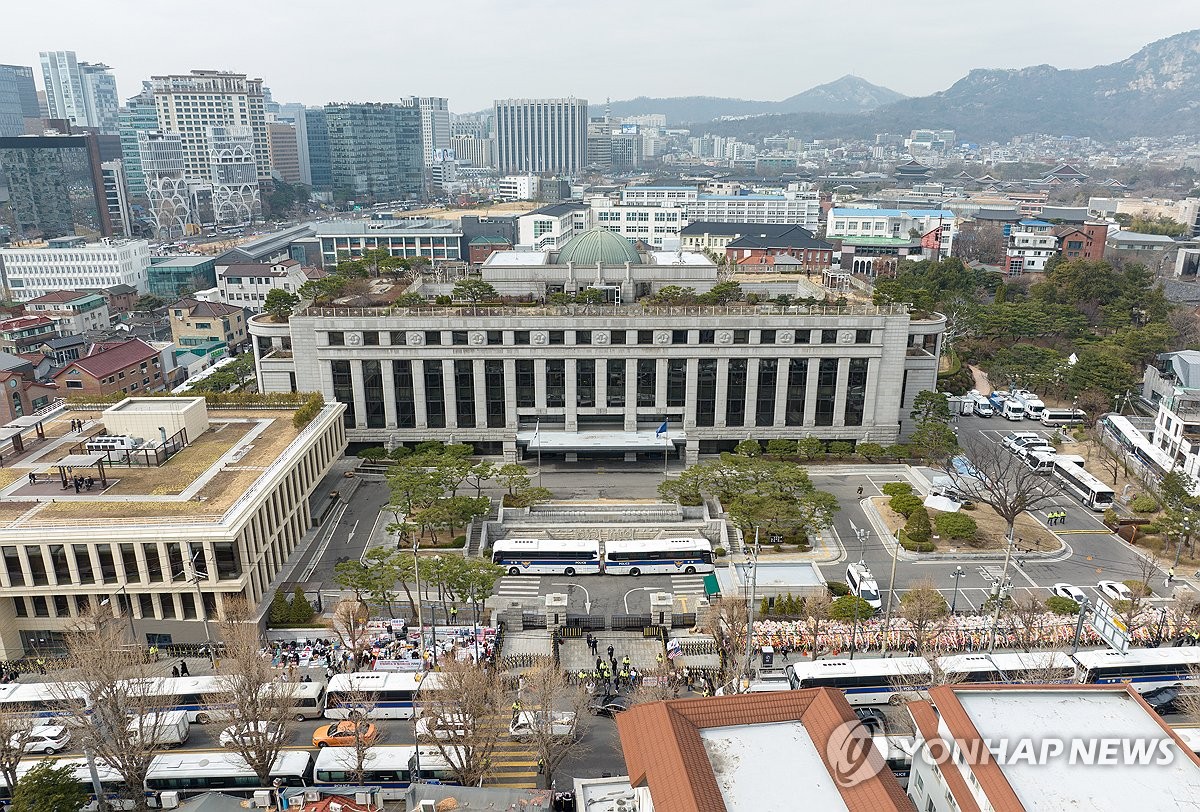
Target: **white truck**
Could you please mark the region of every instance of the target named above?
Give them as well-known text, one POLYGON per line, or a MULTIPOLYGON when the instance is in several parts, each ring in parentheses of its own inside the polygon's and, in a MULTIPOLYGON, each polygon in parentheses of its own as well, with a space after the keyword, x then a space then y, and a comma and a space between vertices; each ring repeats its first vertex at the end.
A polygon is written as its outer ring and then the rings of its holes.
POLYGON ((972 390, 965 396, 972 405, 972 410, 973 414, 980 417, 989 418, 996 414, 996 410, 989 399, 976 390, 972 390))
POLYGON ((1035 420, 1039 420, 1045 410, 1045 406, 1043 402, 1036 393, 1022 389, 1015 389, 1010 394, 1010 400, 1014 401, 1020 405, 1023 411, 1023 416, 1028 419, 1035 420))
POLYGON ((136 740, 144 740, 148 744, 159 747, 170 747, 182 745, 189 739, 190 725, 187 712, 180 710, 169 710, 150 713, 132 718, 129 723, 128 730, 136 740))

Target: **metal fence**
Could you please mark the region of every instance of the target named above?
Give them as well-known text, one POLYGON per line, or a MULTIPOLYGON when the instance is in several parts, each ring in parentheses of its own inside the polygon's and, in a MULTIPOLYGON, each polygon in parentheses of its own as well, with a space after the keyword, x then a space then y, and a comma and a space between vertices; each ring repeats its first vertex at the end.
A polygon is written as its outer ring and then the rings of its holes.
POLYGON ((640 630, 652 625, 652 619, 650 615, 613 615, 611 619, 611 626, 613 630, 640 630))
MULTIPOLYGON (((567 615, 566 620, 565 627, 577 629, 581 631, 601 631, 606 629, 606 620, 603 616, 579 615, 567 615)), ((583 636, 576 633, 574 636, 583 636)))
POLYGON ((534 629, 536 628, 545 629, 547 626, 546 616, 543 614, 523 613, 522 618, 522 626, 526 629, 534 629))

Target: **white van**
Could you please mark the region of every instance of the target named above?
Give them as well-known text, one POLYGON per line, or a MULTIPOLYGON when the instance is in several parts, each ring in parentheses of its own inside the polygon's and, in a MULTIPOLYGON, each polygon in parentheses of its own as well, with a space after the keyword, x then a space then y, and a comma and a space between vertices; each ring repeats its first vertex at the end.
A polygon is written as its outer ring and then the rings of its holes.
POLYGON ((127 729, 137 739, 145 738, 148 744, 160 747, 170 747, 182 745, 189 739, 190 725, 187 712, 180 710, 168 710, 131 718, 127 729))
POLYGON ((872 574, 863 562, 848 565, 846 573, 846 578, 850 593, 864 599, 875 610, 882 609, 882 603, 878 586, 872 574))

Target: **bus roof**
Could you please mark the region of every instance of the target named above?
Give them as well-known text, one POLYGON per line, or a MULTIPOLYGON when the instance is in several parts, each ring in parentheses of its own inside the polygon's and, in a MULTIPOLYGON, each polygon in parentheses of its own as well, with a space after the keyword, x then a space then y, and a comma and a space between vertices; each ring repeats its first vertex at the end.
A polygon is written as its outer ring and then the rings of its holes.
POLYGON ((521 549, 568 550, 599 548, 599 541, 595 539, 541 539, 519 538, 507 538, 497 540, 492 544, 493 548, 521 549))
POLYGON ((81 683, 61 682, 42 682, 40 683, 11 683, 0 687, 0 703, 7 704, 17 704, 29 702, 49 702, 60 701, 72 697, 82 699, 86 698, 85 688, 81 683))
POLYGON ((1066 653, 1059 651, 1046 651, 1042 652, 1002 652, 991 654, 976 653, 955 655, 938 658, 937 664, 944 672, 983 672, 996 670, 1017 672, 1022 671, 1050 669, 1059 669, 1074 670, 1074 663, 1066 653))
POLYGON ((658 550, 665 549, 706 549, 711 550, 712 544, 707 538, 662 538, 660 539, 643 539, 611 540, 606 542, 606 551, 622 550, 629 551, 658 550))
POLYGON ((924 657, 897 657, 895 658, 872 658, 851 660, 824 660, 796 663, 792 665, 793 672, 798 679, 809 677, 874 676, 886 676, 894 674, 915 674, 932 673, 929 663, 924 657))
POLYGON ((1176 663, 1200 666, 1200 647, 1188 646, 1186 647, 1165 647, 1146 649, 1131 649, 1125 654, 1109 649, 1101 649, 1077 652, 1073 657, 1083 668, 1110 666, 1145 665, 1166 665, 1176 663))
MULTIPOLYGON (((408 769, 410 761, 416 750, 415 746, 397 745, 381 745, 368 748, 365 765, 370 769, 408 769)), ((331 769, 354 770, 357 765, 355 747, 327 747, 321 749, 316 757, 314 770, 331 769)))
POLYGON ((417 672, 396 672, 374 671, 336 674, 329 680, 328 691, 350 691, 367 693, 386 690, 414 690, 423 681, 417 672))
MULTIPOLYGON (((218 776, 232 774, 253 773, 239 754, 216 752, 176 752, 153 757, 146 779, 173 776, 184 772, 194 776, 218 776)), ((302 774, 306 772, 312 759, 311 753, 303 750, 281 751, 271 768, 271 774, 302 774)))
POLYGON ((1057 457, 1053 460, 1055 467, 1063 470, 1082 484, 1087 486, 1097 493, 1115 493, 1110 487, 1085 469, 1078 466, 1075 462, 1057 457))

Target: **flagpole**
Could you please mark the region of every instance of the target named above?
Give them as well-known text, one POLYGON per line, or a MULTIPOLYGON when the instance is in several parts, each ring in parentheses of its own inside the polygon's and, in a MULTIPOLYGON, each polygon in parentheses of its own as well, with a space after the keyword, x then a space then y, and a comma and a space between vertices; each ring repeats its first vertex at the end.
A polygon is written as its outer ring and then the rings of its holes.
POLYGON ((535 424, 535 433, 534 437, 537 442, 538 483, 538 488, 542 487, 542 461, 540 437, 540 418, 535 424))

